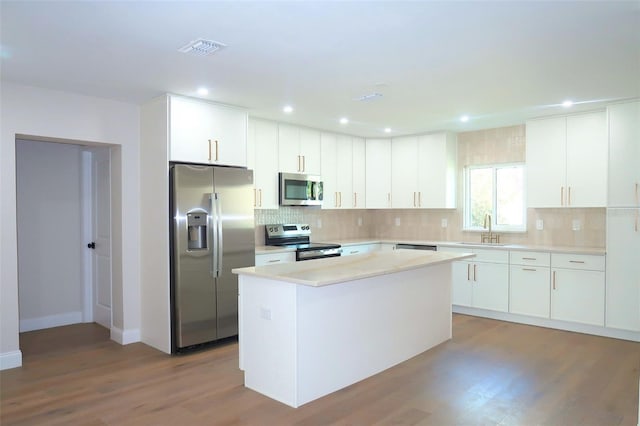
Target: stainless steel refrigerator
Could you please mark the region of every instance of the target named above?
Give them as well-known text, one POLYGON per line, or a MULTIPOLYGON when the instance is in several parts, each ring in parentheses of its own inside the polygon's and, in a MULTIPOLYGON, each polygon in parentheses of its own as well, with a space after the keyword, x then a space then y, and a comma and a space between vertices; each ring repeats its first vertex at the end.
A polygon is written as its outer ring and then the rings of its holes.
POLYGON ((237 276, 231 273, 232 268, 252 266, 255 260, 253 194, 253 171, 239 168, 177 164, 170 164, 170 203, 171 279, 172 349, 174 353, 205 343, 211 342, 238 334, 238 287, 237 276))

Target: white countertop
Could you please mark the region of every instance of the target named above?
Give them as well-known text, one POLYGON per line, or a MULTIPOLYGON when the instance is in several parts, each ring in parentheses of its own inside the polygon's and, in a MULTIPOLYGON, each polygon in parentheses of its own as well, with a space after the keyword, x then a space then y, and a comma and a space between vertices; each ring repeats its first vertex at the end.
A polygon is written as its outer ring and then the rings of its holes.
POLYGON ((406 250, 398 250, 386 252, 373 252, 350 256, 336 257, 297 262, 233 269, 232 272, 240 275, 245 274, 310 286, 322 286, 393 273, 473 257, 473 253, 454 253, 406 250))
MULTIPOLYGON (((584 254, 587 255, 602 255, 606 254, 605 249, 600 247, 580 247, 558 246, 534 245, 508 244, 483 244, 471 242, 439 241, 425 240, 360 238, 356 239, 332 240, 327 242, 338 244, 345 247, 356 245, 384 243, 393 244, 415 244, 432 245, 476 249, 480 248, 485 249, 532 251, 537 251, 555 253, 584 254)), ((295 249, 272 246, 256 246, 256 254, 265 254, 292 251, 295 249)))

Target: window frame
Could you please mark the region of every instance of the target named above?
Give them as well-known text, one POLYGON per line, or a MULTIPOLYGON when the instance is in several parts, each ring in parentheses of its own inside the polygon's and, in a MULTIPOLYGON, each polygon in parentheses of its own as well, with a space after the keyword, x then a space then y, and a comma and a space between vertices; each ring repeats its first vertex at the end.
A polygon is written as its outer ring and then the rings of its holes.
POLYGON ((527 223, 526 162, 513 162, 511 163, 477 164, 464 166, 463 180, 464 185, 463 208, 463 231, 487 232, 487 229, 480 226, 471 226, 470 171, 476 169, 492 169, 492 202, 491 211, 492 231, 497 232, 510 232, 514 233, 527 231, 527 223), (522 187, 523 194, 522 201, 522 225, 498 225, 496 212, 497 210, 497 170, 514 167, 521 167, 523 176, 522 187))

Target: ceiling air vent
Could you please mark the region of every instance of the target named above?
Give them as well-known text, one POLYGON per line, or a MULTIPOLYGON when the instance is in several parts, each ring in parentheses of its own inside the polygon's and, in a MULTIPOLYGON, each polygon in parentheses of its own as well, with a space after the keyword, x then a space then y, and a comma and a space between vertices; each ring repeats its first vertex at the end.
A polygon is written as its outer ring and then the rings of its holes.
POLYGON ((215 41, 203 39, 198 39, 193 41, 192 41, 183 47, 177 50, 181 52, 199 56, 203 56, 210 55, 223 48, 227 46, 222 43, 215 41))

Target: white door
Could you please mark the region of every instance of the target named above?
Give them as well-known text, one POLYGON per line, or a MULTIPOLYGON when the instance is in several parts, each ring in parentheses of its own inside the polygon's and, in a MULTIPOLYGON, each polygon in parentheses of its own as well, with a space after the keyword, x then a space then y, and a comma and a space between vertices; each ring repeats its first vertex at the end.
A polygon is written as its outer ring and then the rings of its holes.
POLYGON ((111 329, 111 230, 110 203, 111 197, 110 174, 110 149, 96 149, 93 153, 92 170, 92 203, 93 231, 95 247, 92 257, 93 293, 93 318, 94 322, 111 329))

